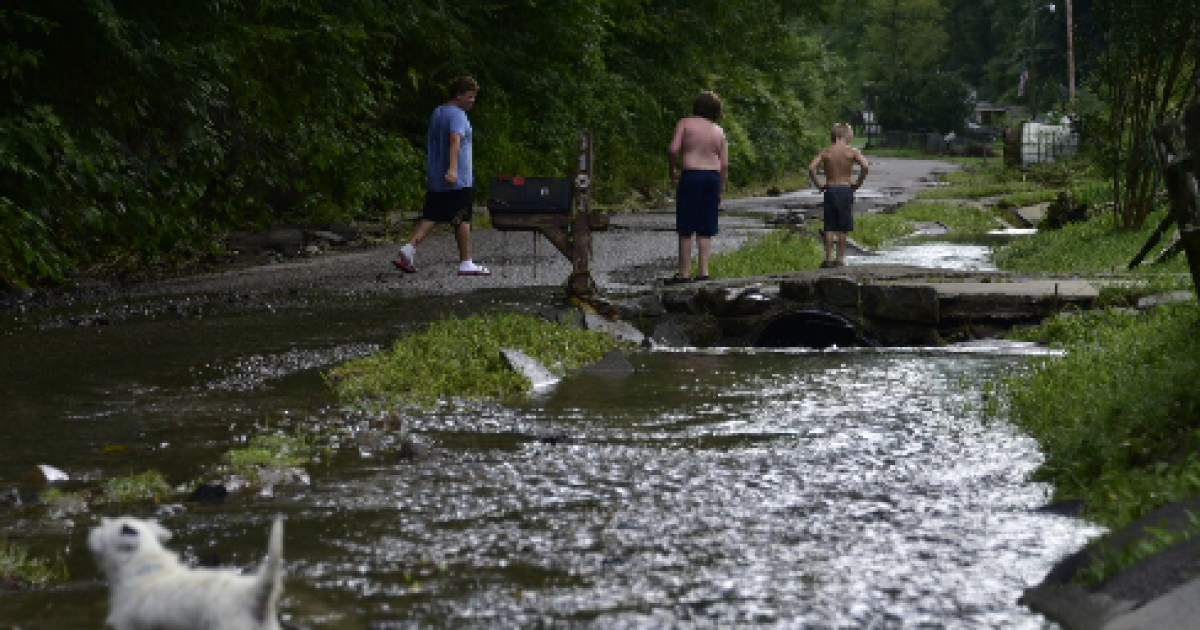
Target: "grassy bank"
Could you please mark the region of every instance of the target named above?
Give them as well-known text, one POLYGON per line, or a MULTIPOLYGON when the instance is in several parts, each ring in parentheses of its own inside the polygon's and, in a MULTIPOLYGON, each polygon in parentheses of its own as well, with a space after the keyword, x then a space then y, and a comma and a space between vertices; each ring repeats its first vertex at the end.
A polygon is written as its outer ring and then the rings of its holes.
MULTIPOLYGON (((737 250, 714 255, 710 262, 710 274, 716 278, 734 278, 817 268, 824 258, 823 248, 817 234, 800 230, 778 229, 737 250)), ((965 204, 955 204, 940 202, 914 202, 905 205, 893 213, 856 216, 853 237, 855 241, 869 248, 875 248, 912 234, 918 222, 941 222, 958 234, 983 234, 1002 225, 992 211, 965 204)))
MULTIPOLYGON (((1015 333, 1013 337, 1055 345, 1067 351, 1064 357, 1044 359, 996 384, 991 412, 1010 419, 1038 440, 1046 458, 1036 477, 1053 485, 1056 500, 1081 499, 1085 504, 1085 517, 1117 530, 1167 503, 1200 493, 1200 388, 1200 310, 1195 303, 1159 307, 1145 312, 1129 308, 1137 296, 1179 289, 1195 290, 1182 254, 1163 265, 1144 265, 1125 280, 1101 291, 1109 309, 1063 314, 1036 328, 1015 333)), ((995 261, 1003 269, 1028 272, 1097 273, 1124 272, 1166 211, 1150 216, 1140 230, 1121 230, 1112 213, 1093 211, 1089 220, 1019 239, 996 253, 995 261)), ((1066 190, 1095 208, 1105 201, 1108 185, 1091 177, 1068 176, 1001 197, 1015 206, 1049 199, 1066 190)), ((1130 548, 1105 548, 1083 579, 1096 582, 1193 534, 1164 531, 1152 544, 1140 543, 1130 548)))

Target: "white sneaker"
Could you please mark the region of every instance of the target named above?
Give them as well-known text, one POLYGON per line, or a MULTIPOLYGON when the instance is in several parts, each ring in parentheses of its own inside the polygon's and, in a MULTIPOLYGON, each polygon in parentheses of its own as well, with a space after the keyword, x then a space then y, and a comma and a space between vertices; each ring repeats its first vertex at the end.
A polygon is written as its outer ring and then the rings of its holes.
POLYGON ((485 267, 474 263, 473 261, 465 261, 460 264, 458 271, 458 276, 491 276, 491 271, 485 267))
POLYGON ((397 259, 391 262, 394 266, 406 273, 415 273, 417 270, 414 257, 415 253, 415 249, 410 243, 403 246, 400 250, 397 259))

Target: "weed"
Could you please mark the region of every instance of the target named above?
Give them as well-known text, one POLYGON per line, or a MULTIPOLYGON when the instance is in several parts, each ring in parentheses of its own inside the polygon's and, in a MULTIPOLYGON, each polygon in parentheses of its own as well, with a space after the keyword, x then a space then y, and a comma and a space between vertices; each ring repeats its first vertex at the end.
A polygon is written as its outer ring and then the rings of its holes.
POLYGON ((0 538, 0 585, 12 587, 42 586, 55 582, 65 582, 69 576, 66 562, 61 556, 54 560, 32 557, 25 547, 0 538))
POLYGON ((1188 541, 1200 534, 1200 521, 1195 514, 1188 512, 1188 524, 1182 529, 1145 527, 1146 536, 1137 538, 1126 547, 1113 547, 1106 538, 1094 545, 1094 553, 1092 561, 1075 577, 1076 581, 1090 585, 1096 584, 1146 558, 1188 541))
MULTIPOLYGON (((1141 230, 1123 230, 1118 224, 1114 214, 1106 213, 1085 222, 1069 224, 1058 230, 1045 231, 1017 240, 997 252, 994 260, 1000 268, 1018 271, 1085 272, 1125 272, 1128 264, 1142 247, 1162 218, 1161 212, 1151 216, 1141 230)), ((1174 272, 1187 273, 1187 263, 1183 256, 1178 256, 1165 264, 1139 269, 1139 271, 1174 272)))
POLYGON ((1067 349, 1064 357, 1042 359, 1020 374, 1010 376, 999 385, 992 412, 1005 414, 1039 440, 1046 459, 1037 476, 1054 484, 1058 498, 1087 498, 1090 517, 1117 528, 1169 501, 1200 492, 1200 465, 1182 455, 1200 448, 1200 391, 1194 387, 1200 378, 1200 335, 1196 335, 1200 308, 1191 304, 1160 307, 1145 313, 1117 309, 1059 316, 1038 328, 1020 333, 1020 337, 1054 344, 1067 349))
POLYGON ((753 242, 734 251, 714 255, 710 261, 710 275, 719 278, 735 278, 785 272, 818 267, 824 258, 823 247, 815 236, 781 229, 770 232, 753 242))
POLYGON ((508 367, 500 353, 501 348, 518 349, 559 375, 599 359, 616 344, 608 335, 553 323, 531 315, 499 311, 488 314, 442 320, 434 323, 424 332, 403 337, 388 351, 348 362, 328 372, 328 380, 343 399, 381 403, 385 406, 414 406, 427 408, 452 399, 475 400, 511 400, 523 395, 530 390, 529 380, 508 367))
POLYGON ((113 478, 106 481, 103 485, 103 494, 99 501, 113 503, 125 503, 147 501, 157 502, 175 493, 160 472, 151 470, 139 474, 113 478))
POLYGON ((235 472, 258 467, 278 468, 292 466, 302 466, 310 463, 316 449, 304 435, 259 435, 252 438, 245 448, 232 449, 225 454, 224 459, 235 472))

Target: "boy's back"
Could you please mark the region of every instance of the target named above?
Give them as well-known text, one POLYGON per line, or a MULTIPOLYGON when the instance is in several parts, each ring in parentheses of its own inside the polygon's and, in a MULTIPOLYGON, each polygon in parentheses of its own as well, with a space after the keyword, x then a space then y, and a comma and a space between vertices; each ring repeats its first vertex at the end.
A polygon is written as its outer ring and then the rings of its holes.
MULTIPOLYGON (((866 159, 859 150, 840 140, 822 150, 816 157, 809 169, 815 173, 815 169, 818 164, 822 165, 825 175, 825 185, 818 188, 842 185, 850 185, 855 163, 859 163, 865 172, 867 165, 866 159)), ((861 185, 861 177, 857 185, 861 185)), ((817 184, 814 176, 814 184, 817 184)))

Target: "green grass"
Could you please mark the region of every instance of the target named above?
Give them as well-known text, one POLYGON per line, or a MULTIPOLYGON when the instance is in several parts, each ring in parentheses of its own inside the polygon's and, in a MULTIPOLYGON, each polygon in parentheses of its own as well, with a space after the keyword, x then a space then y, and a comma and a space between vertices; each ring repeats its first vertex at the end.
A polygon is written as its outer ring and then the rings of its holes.
POLYGON ((1019 170, 1005 167, 997 159, 994 164, 984 167, 970 168, 945 174, 941 179, 948 185, 923 191, 917 195, 916 199, 977 199, 1025 193, 1039 189, 1039 185, 1025 173, 1019 170))
POLYGON ((103 494, 99 501, 110 503, 125 503, 149 501, 157 502, 174 494, 174 491, 159 471, 151 470, 138 474, 112 478, 103 483, 103 494))
POLYGON ((45 585, 56 582, 65 582, 69 576, 65 561, 61 557, 55 560, 33 557, 25 547, 0 538, 0 590, 4 587, 15 588, 45 585))
POLYGON ((993 211, 966 204, 953 204, 941 202, 927 202, 913 201, 902 206, 893 214, 871 214, 856 218, 855 230, 852 234, 853 238, 866 246, 874 248, 912 233, 916 222, 937 222, 945 225, 958 235, 979 235, 1004 226, 993 211))
MULTIPOLYGON (((1128 264, 1147 241, 1153 230, 1163 218, 1163 212, 1149 216, 1139 230, 1122 230, 1112 213, 1103 214, 1083 223, 1070 224, 1058 230, 1043 230, 1034 235, 1016 240, 996 254, 995 261, 1000 268, 1015 271, 1076 272, 1125 272, 1128 264)), ((1141 271, 1186 273, 1188 269, 1185 257, 1181 254, 1164 265, 1142 268, 1141 271)))
POLYGON ((435 322, 424 332, 403 336, 390 350, 345 363, 327 372, 328 380, 342 399, 373 405, 428 408, 455 400, 514 400, 530 391, 529 380, 509 368, 499 352, 504 347, 520 350, 559 375, 598 360, 617 344, 604 334, 553 323, 531 315, 500 311, 465 318, 454 318, 435 322))
POLYGON ((315 449, 304 436, 272 435, 259 435, 252 438, 246 447, 229 450, 223 458, 234 469, 259 466, 270 467, 301 466, 309 463, 312 459, 315 449))
POLYGON ((1002 163, 1002 159, 999 155, 987 158, 979 157, 930 154, 918 149, 869 148, 865 149, 858 142, 859 136, 856 136, 854 145, 861 149, 869 161, 873 157, 882 157, 927 160, 935 160, 945 162, 961 164, 968 166, 982 166, 1002 163))
POLYGON ((1200 442, 1200 320, 1200 309, 1193 304, 1161 307, 1145 313, 1116 309, 1056 317, 1040 327, 1014 336, 1054 344, 1067 349, 1066 357, 1046 359, 1002 382, 994 411, 1003 411, 1038 440, 1046 457, 1037 477, 1053 483, 1058 498, 1085 498, 1089 517, 1117 529, 1169 501, 1200 493, 1200 463, 1193 454, 1200 442))
MULTIPOLYGON (((734 251, 714 255, 710 261, 710 275, 715 278, 737 278, 817 268, 824 259, 824 248, 815 234, 782 229, 770 232, 753 242, 734 251)), ((914 233, 916 222, 941 222, 959 234, 982 234, 1003 225, 992 211, 968 205, 959 205, 937 202, 909 202, 893 213, 870 214, 856 217, 855 229, 851 235, 855 241, 869 248, 876 248, 914 233)))
POLYGON ((713 255, 709 265, 710 275, 715 278, 737 278, 817 268, 824 259, 823 247, 814 235, 782 229, 769 232, 753 242, 736 250, 713 255))

